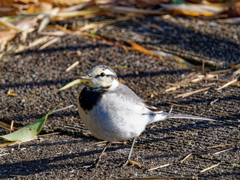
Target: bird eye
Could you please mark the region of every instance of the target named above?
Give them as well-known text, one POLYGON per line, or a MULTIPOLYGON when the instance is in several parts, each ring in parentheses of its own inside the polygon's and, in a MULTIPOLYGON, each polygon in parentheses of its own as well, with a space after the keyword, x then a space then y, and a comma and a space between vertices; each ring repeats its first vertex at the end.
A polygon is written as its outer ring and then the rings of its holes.
POLYGON ((105 73, 102 72, 100 75, 101 77, 105 76, 105 73))

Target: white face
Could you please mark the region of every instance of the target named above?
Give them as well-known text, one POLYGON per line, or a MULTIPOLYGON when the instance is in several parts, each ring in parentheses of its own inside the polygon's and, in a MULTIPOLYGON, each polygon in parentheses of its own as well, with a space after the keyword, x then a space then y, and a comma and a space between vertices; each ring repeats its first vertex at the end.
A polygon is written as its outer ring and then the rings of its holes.
POLYGON ((104 66, 97 66, 93 68, 89 71, 89 73, 88 75, 92 78, 89 81, 89 86, 93 88, 109 88, 107 89, 112 90, 116 88, 119 84, 117 77, 115 72, 108 67, 104 66))

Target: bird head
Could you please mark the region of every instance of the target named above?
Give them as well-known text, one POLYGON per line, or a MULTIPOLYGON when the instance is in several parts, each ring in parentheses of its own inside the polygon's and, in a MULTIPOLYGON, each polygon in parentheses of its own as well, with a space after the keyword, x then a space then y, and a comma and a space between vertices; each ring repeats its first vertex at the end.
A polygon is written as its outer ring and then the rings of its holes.
POLYGON ((119 84, 118 77, 117 79, 117 74, 109 67, 105 65, 98 65, 90 69, 89 74, 80 78, 81 79, 85 79, 89 81, 89 86, 93 88, 106 88, 112 90, 110 89, 115 89, 119 84))

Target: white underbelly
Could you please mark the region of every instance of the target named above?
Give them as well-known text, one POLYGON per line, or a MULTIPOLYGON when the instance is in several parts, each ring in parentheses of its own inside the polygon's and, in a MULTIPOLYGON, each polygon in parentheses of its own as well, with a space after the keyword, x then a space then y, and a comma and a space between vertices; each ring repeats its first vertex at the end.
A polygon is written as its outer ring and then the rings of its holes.
POLYGON ((117 111, 113 109, 114 107, 110 105, 103 108, 98 106, 98 105, 94 107, 91 111, 85 112, 78 104, 78 108, 79 114, 82 120, 85 125, 92 133, 96 138, 109 141, 111 142, 116 141, 127 140, 136 137, 138 137, 144 130, 147 123, 147 119, 143 118, 138 114, 134 112, 131 112, 131 110, 117 111))

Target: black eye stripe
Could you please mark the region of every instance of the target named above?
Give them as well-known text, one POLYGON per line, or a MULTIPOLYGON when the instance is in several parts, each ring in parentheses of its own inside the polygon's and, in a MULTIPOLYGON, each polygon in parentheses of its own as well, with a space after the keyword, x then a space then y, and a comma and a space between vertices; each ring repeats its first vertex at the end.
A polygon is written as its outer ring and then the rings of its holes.
MULTIPOLYGON (((105 77, 109 77, 116 78, 114 75, 110 74, 105 74, 105 77)), ((104 76, 98 75, 96 75, 95 78, 103 77, 104 76)))

